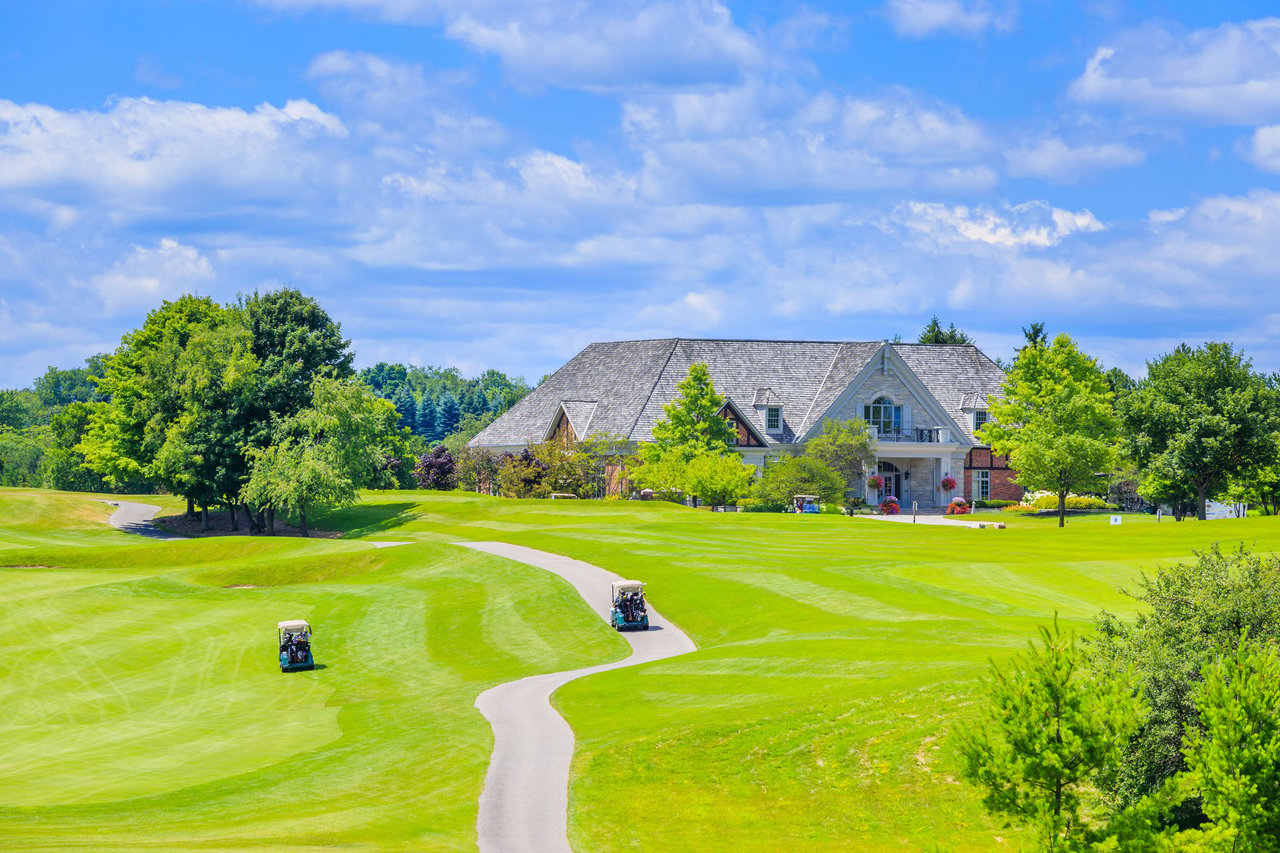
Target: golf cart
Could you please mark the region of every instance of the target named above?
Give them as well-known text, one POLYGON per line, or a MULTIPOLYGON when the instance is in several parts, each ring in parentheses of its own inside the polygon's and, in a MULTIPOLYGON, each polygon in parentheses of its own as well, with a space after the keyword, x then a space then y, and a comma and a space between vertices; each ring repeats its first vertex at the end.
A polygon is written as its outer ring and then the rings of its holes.
POLYGON ((815 514, 821 512, 818 504, 819 496, 813 495, 794 495, 794 512, 799 513, 815 514))
POLYGON ((612 608, 610 612, 610 622, 617 631, 638 629, 645 631, 649 630, 649 622, 644 599, 644 583, 632 580, 612 581, 612 608))
POLYGON ((306 620, 290 620, 278 622, 279 654, 279 661, 281 672, 315 669, 310 642, 312 631, 306 620))

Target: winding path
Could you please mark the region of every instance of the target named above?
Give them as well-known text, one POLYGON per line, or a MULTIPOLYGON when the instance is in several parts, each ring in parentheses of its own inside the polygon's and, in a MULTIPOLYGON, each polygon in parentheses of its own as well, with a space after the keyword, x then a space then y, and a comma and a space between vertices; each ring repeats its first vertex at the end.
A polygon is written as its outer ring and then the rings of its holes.
POLYGON ((110 525, 122 531, 157 539, 163 541, 180 541, 185 539, 160 528, 150 520, 161 510, 159 506, 126 501, 102 500, 100 501, 118 509, 108 519, 110 525))
MULTIPOLYGON (((478 830, 479 849, 484 853, 569 853, 566 827, 569 771, 574 745, 573 731, 550 704, 550 695, 565 683, 587 675, 680 655, 697 650, 692 640, 649 607, 650 631, 623 633, 633 650, 626 660, 570 671, 533 676, 499 685, 481 694, 474 703, 493 728, 495 744, 479 805, 478 830)), ((491 542, 457 544, 548 570, 568 580, 593 609, 606 621, 610 607, 610 582, 621 576, 584 562, 520 546, 491 542)))

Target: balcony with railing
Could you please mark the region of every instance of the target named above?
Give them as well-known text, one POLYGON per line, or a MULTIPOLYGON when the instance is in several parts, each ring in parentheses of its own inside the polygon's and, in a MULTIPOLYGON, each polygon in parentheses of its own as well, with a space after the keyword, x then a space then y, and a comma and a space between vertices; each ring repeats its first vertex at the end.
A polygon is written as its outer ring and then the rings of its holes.
POLYGON ((880 430, 873 426, 872 429, 877 441, 884 442, 939 443, 948 443, 952 441, 949 428, 945 427, 927 428, 912 428, 893 431, 886 431, 880 430))

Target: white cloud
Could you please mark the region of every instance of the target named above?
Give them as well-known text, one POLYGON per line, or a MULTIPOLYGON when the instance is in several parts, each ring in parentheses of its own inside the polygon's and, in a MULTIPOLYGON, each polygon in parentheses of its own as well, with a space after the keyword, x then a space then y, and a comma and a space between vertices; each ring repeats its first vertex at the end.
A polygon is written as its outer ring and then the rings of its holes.
POLYGON ((1270 172, 1280 172, 1280 124, 1257 129, 1254 133, 1246 157, 1259 168, 1270 172))
POLYGON ((624 106, 624 129, 645 164, 643 189, 655 198, 688 200, 701 197, 742 198, 781 193, 784 199, 844 194, 871 189, 932 188, 959 192, 990 188, 996 177, 984 161, 991 145, 984 129, 954 106, 921 98, 907 90, 893 89, 876 98, 843 97, 828 91, 812 93, 798 87, 752 80, 740 86, 632 100, 624 106))
POLYGON ((153 247, 134 246, 129 254, 115 263, 107 272, 93 277, 91 284, 107 314, 114 315, 124 310, 143 311, 188 292, 194 292, 207 285, 214 279, 214 272, 208 260, 196 248, 165 237, 153 247))
POLYGON ((1013 27, 1017 16, 1017 5, 1011 1, 999 7, 985 0, 889 0, 884 10, 895 31, 904 36, 920 38, 943 32, 969 36, 977 35, 989 29, 1008 31, 1013 27))
POLYGON ((0 99, 0 146, 6 153, 0 160, 0 188, 18 195, 57 196, 72 187, 110 201, 119 213, 144 210, 173 195, 198 189, 207 196, 236 196, 242 204, 250 200, 275 199, 331 182, 333 174, 328 157, 318 155, 327 141, 343 138, 347 131, 340 120, 305 100, 289 100, 283 108, 263 104, 254 111, 145 99, 118 99, 101 111, 63 111, 36 104, 20 105, 0 99))
POLYGON ((460 153, 494 148, 506 140, 505 131, 496 121, 472 112, 459 102, 458 93, 469 82, 465 75, 454 72, 428 73, 421 65, 399 61, 367 53, 338 50, 324 53, 313 59, 306 73, 307 78, 316 82, 326 97, 340 108, 358 134, 375 138, 381 143, 375 152, 379 157, 394 159, 401 147, 411 151, 426 145, 437 151, 460 153))
POLYGON ((1210 123, 1255 124, 1280 119, 1280 19, 1269 18, 1186 32, 1155 24, 1122 35, 1112 44, 1097 48, 1080 77, 1070 85, 1069 95, 1078 101, 1119 106, 1139 114, 1182 117, 1210 123))
POLYGON ((756 38, 736 25, 728 8, 716 0, 623 0, 606 4, 557 2, 550 0, 296 0, 258 0, 265 5, 294 12, 335 7, 386 20, 420 24, 443 23, 447 34, 479 51, 496 55, 511 75, 523 81, 596 90, 726 82, 764 64, 767 56, 756 38))
POLYGON ((998 211, 989 207, 950 206, 938 203, 911 202, 904 205, 894 214, 897 222, 912 231, 927 237, 935 244, 943 246, 967 243, 980 243, 1004 249, 1053 247, 1072 235, 1102 231, 1105 227, 1088 210, 1076 212, 1059 209, 1041 201, 1006 207, 998 211))
POLYGON ((1120 143, 1088 144, 1071 146, 1058 137, 1048 137, 1034 144, 1013 149, 1006 153, 1010 174, 1017 177, 1040 177, 1056 183, 1073 183, 1103 171, 1137 165, 1145 161, 1145 154, 1142 150, 1120 143))

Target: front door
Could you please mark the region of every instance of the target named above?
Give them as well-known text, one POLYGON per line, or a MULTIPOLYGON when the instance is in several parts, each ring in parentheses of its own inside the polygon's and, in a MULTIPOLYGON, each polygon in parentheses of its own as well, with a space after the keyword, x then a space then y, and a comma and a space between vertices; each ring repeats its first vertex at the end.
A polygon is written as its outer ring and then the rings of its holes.
POLYGON ((905 504, 906 499, 902 492, 903 486, 902 474, 894 464, 881 460, 878 467, 878 473, 884 478, 884 484, 880 496, 881 502, 888 496, 898 497, 899 505, 905 504))

